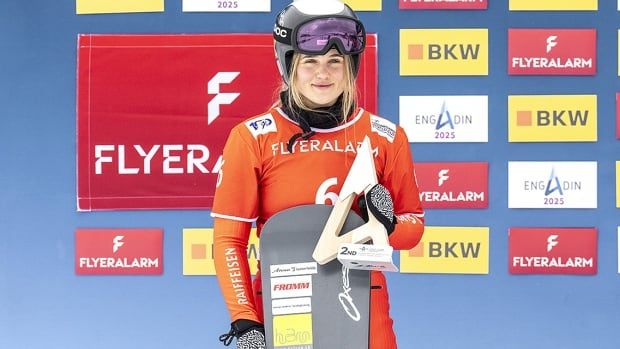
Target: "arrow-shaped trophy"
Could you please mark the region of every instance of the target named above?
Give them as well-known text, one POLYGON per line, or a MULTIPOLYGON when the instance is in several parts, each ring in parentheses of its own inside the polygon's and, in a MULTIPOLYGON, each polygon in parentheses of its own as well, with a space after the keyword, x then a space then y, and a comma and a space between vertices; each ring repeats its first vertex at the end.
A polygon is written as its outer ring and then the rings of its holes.
POLYGON ((334 205, 317 244, 312 255, 315 261, 322 265, 338 258, 343 265, 351 269, 390 271, 398 271, 392 260, 393 248, 389 245, 387 232, 384 226, 376 219, 372 213, 368 212, 368 222, 349 232, 339 235, 345 220, 351 208, 354 199, 363 192, 365 195, 378 182, 369 137, 366 136, 357 151, 357 155, 343 185, 337 201, 334 205), (367 243, 372 240, 372 244, 367 243))

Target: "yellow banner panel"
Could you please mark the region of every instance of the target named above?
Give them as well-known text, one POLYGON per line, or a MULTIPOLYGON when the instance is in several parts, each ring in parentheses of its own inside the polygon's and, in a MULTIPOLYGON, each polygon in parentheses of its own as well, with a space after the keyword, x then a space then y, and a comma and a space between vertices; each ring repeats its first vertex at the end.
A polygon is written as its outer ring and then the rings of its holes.
POLYGON ((616 161, 616 207, 619 208, 620 208, 620 161, 616 161))
POLYGON ((488 29, 400 29, 400 75, 415 75, 419 76, 442 75, 446 76, 479 75, 488 75, 488 29))
POLYGON ((447 227, 433 226, 426 227, 421 242, 411 250, 401 250, 400 255, 400 272, 405 273, 476 274, 488 274, 489 264, 489 227, 447 227))
POLYGON ((509 142, 597 142, 597 95, 521 95, 508 97, 508 118, 509 142))
POLYGON ((281 347, 290 348, 311 348, 313 343, 312 328, 312 317, 310 312, 305 314, 283 315, 273 317, 273 325, 274 347, 277 348, 281 347))
MULTIPOLYGON (((213 257, 213 228, 188 228, 183 230, 183 275, 216 275, 213 257)), ((251 232, 247 250, 250 269, 252 275, 257 273, 257 267, 259 256, 259 245, 255 227, 251 232)))
POLYGON ((164 0, 129 0, 131 1, 123 0, 76 0, 76 14, 87 14, 110 13, 150 12, 164 12, 164 0))
POLYGON ((380 0, 344 0, 345 3, 350 6, 353 10, 358 11, 381 11, 382 9, 382 1, 380 0))
POLYGON ((594 11, 598 10, 598 0, 509 0, 509 11, 527 11, 550 10, 590 10, 594 11))

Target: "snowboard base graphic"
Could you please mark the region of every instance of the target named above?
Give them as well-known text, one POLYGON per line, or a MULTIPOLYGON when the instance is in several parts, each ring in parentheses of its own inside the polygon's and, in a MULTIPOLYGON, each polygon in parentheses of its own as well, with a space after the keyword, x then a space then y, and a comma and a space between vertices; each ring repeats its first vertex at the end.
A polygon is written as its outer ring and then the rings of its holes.
MULTIPOLYGON (((260 248, 262 291, 267 349, 368 349, 370 278, 370 271, 358 270, 348 270, 336 259, 321 266, 313 260, 312 254, 333 207, 325 205, 304 205, 282 211, 270 218, 263 227, 260 239, 260 248)), ((341 231, 341 235, 365 223, 357 214, 350 211, 341 231)))

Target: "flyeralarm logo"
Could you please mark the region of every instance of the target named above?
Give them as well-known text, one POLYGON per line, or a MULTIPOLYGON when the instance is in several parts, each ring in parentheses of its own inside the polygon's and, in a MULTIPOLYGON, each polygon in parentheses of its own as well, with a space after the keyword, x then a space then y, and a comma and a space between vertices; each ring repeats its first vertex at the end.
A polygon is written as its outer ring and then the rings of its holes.
POLYGON ((598 8, 598 0, 509 0, 509 11, 546 11, 548 10, 553 11, 576 11, 585 10, 596 11, 598 8))
POLYGON ((424 208, 488 208, 488 163, 484 162, 446 162, 438 163, 416 163, 416 176, 420 191, 420 197, 424 208))
POLYGON ((596 75, 596 29, 508 29, 508 75, 596 75))
POLYGON ((509 228, 509 272, 513 274, 597 274, 597 228, 509 228))
MULTIPOLYGON (((281 79, 273 60, 273 38, 271 34, 201 34, 197 35, 80 35, 78 41, 77 122, 77 204, 79 211, 126 209, 184 209, 211 208, 223 161, 222 153, 230 129, 246 117, 264 112, 263 107, 271 103, 273 89, 281 79), (230 57, 253 56, 253 65, 230 57), (205 62, 210 62, 202 69, 195 69, 205 62), (141 62, 133 65, 126 62, 141 62)), ((369 111, 376 110, 376 68, 376 35, 368 34, 358 82, 365 92, 360 96, 369 111)), ((275 126, 264 121, 251 126, 257 132, 267 132, 275 126)))
POLYGON ((75 237, 75 270, 77 275, 109 275, 113 274, 120 275, 154 275, 161 274, 163 270, 163 231, 159 229, 77 229, 75 237))

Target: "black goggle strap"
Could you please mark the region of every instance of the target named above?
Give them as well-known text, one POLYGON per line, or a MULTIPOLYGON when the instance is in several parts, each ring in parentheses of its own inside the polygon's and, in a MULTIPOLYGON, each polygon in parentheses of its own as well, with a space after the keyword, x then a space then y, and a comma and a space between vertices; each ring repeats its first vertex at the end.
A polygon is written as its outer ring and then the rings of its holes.
POLYGON ((276 23, 275 25, 274 23, 273 35, 274 39, 279 42, 283 44, 290 45, 292 45, 292 41, 291 39, 293 30, 294 29, 281 26, 276 23))

